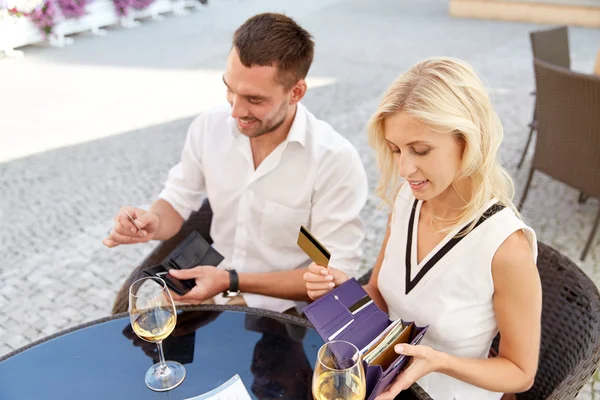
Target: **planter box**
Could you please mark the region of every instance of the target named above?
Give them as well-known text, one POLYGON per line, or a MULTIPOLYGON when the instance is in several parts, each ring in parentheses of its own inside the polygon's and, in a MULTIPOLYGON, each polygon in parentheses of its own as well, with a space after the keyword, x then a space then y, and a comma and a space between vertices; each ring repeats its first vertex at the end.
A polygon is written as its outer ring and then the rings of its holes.
POLYGON ((111 0, 94 0, 93 2, 87 5, 85 15, 79 18, 73 19, 64 19, 55 26, 55 32, 62 35, 68 35, 106 26, 115 24, 119 21, 114 4, 111 0))
MULTIPOLYGON (((124 26, 136 26, 140 23, 132 21, 136 19, 151 17, 159 19, 159 14, 171 12, 177 13, 181 8, 193 6, 197 7, 195 3, 188 0, 155 0, 148 8, 141 10, 130 9, 128 17, 121 19, 117 14, 112 0, 93 0, 86 8, 86 14, 80 18, 59 20, 53 30, 54 34, 50 44, 57 46, 62 46, 69 43, 72 39, 65 39, 65 36, 90 30, 100 33, 97 29, 110 25, 120 23, 124 26)), ((7 51, 24 46, 40 42, 45 40, 44 36, 34 24, 27 18, 8 17, 0 20, 0 51, 7 51)))
MULTIPOLYGON (((86 14, 80 18, 66 19, 59 20, 54 28, 54 33, 59 36, 64 36, 86 31, 105 26, 115 24, 119 21, 113 2, 110 0, 95 0, 86 7, 86 14)), ((24 17, 18 18, 11 17, 0 20, 0 51, 8 50, 39 42, 45 40, 44 36, 36 26, 29 19, 24 17)))
POLYGON ((36 26, 28 19, 23 17, 20 18, 12 17, 0 19, 0 51, 8 50, 29 44, 39 42, 44 40, 44 36, 36 26))

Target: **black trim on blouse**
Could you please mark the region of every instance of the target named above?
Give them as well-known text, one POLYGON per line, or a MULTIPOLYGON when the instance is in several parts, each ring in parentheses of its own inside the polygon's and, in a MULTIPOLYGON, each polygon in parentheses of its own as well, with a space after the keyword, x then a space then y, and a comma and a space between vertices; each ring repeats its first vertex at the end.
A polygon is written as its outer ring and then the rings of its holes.
MULTIPOLYGON (((463 227, 456 236, 451 239, 435 254, 432 257, 417 274, 413 280, 411 280, 411 267, 413 231, 415 220, 416 209, 419 201, 415 199, 412 209, 409 221, 406 251, 406 273, 405 282, 406 280, 405 293, 407 294, 416 286, 430 269, 446 254, 463 239, 467 235, 462 235, 470 225, 470 223, 463 227)), ((473 229, 477 228, 480 224, 498 212, 505 208, 505 206, 497 203, 495 203, 483 213, 475 225, 473 229)))

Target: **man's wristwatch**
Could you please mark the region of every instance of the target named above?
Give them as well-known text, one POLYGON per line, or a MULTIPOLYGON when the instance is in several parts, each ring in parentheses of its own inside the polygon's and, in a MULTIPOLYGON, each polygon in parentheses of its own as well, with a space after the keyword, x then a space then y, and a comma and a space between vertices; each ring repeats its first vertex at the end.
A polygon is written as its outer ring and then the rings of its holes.
POLYGON ((223 297, 230 298, 236 297, 240 294, 239 285, 239 279, 238 275, 236 271, 232 269, 227 269, 228 273, 229 273, 230 281, 229 289, 223 292, 223 297))

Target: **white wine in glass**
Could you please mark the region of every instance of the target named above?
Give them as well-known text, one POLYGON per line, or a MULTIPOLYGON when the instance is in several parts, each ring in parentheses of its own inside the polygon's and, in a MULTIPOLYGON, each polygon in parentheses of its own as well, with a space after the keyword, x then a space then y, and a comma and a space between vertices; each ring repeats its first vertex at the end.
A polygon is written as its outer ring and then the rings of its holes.
POLYGON ((129 313, 133 331, 142 339, 149 342, 157 343, 160 362, 152 366, 146 373, 145 382, 148 387, 155 391, 165 391, 175 388, 185 379, 186 371, 182 364, 172 361, 165 361, 162 345, 162 341, 172 333, 176 325, 177 317, 175 305, 163 279, 152 277, 146 277, 136 281, 131 285, 129 293, 129 313))
POLYGON ((141 338, 149 342, 160 342, 167 338, 174 329, 176 322, 176 315, 169 309, 161 309, 157 308, 149 311, 142 311, 137 317, 133 323, 132 327, 135 333, 141 338))
POLYGON ((323 345, 319 350, 313 377, 312 390, 313 396, 315 400, 364 400, 366 395, 366 384, 364 371, 361 358, 359 351, 353 344, 343 341, 333 341, 323 345))

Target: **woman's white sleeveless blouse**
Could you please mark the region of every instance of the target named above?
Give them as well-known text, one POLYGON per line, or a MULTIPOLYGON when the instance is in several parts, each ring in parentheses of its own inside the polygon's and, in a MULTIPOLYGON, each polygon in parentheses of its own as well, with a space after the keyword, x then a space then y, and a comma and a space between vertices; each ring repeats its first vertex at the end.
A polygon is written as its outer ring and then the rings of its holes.
MULTIPOLYGON (((518 218, 511 209, 505 208, 488 218, 461 240, 419 278, 418 274, 435 254, 460 231, 461 227, 455 229, 418 264, 416 260, 419 215, 422 201, 416 202, 409 185, 405 184, 398 194, 390 227, 391 231, 378 279, 378 287, 388 307, 391 320, 401 319, 414 322, 419 326, 430 325, 422 344, 459 357, 478 358, 487 358, 492 341, 498 332, 493 303, 494 287, 491 268, 494 255, 502 243, 515 231, 523 230, 529 241, 535 259, 537 259, 537 245, 535 232, 518 218), (407 251, 409 221, 415 204, 414 220, 410 252, 407 251), (410 264, 406 258, 407 252, 410 257, 410 264)), ((431 373, 417 382, 434 400, 477 400, 500 399, 503 394, 487 391, 440 373, 431 373)), ((479 216, 497 201, 493 199, 478 212, 479 216)))

